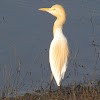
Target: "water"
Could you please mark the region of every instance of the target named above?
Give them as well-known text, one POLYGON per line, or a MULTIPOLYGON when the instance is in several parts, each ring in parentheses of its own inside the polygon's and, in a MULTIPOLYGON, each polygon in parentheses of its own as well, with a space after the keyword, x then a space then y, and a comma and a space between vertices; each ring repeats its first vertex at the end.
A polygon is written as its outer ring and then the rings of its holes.
POLYGON ((56 18, 48 13, 39 11, 38 9, 42 7, 50 7, 55 4, 61 4, 65 8, 67 15, 67 20, 65 24, 64 23, 63 31, 68 40, 70 51, 70 57, 69 62, 68 69, 66 73, 65 78, 63 82, 63 85, 69 84, 74 82, 77 81, 83 82, 83 80, 91 80, 95 79, 92 77, 96 76, 95 80, 100 80, 100 57, 97 56, 100 54, 100 1, 98 0, 90 0, 92 1, 84 0, 68 0, 58 1, 37 0, 39 1, 32 0, 26 1, 28 0, 13 0, 7 1, 1 0, 0 3, 0 86, 2 91, 10 88, 11 89, 15 89, 17 85, 18 87, 18 91, 23 91, 39 89, 48 87, 48 83, 50 83, 50 79, 51 71, 49 67, 49 61, 48 56, 49 46, 51 41, 53 37, 52 30, 53 24, 56 18), (93 46, 93 42, 97 44, 97 46, 93 46), (76 55, 76 59, 75 61, 75 57, 76 55))

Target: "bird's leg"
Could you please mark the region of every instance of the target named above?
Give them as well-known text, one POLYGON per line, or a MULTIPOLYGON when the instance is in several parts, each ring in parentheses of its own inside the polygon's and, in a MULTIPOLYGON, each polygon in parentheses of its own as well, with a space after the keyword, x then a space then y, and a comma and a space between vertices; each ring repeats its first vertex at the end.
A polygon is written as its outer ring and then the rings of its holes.
POLYGON ((53 74, 51 74, 51 80, 50 85, 50 89, 51 91, 51 87, 53 79, 53 74))
POLYGON ((61 87, 61 83, 60 86, 60 91, 62 88, 61 87))

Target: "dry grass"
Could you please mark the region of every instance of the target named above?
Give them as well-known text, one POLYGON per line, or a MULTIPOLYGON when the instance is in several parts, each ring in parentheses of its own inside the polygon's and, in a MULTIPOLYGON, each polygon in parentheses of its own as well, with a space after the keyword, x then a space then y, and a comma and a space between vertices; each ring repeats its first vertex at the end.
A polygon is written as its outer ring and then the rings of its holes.
MULTIPOLYGON (((59 89, 49 91, 49 90, 43 90, 43 89, 35 91, 35 90, 30 93, 27 93, 22 96, 18 96, 17 93, 17 92, 21 90, 21 88, 25 86, 25 80, 24 82, 25 78, 26 80, 27 72, 24 77, 21 77, 21 71, 20 73, 21 64, 21 60, 19 56, 17 54, 15 48, 15 57, 16 69, 14 73, 10 73, 12 72, 12 66, 11 64, 10 69, 8 72, 6 64, 4 67, 3 73, 4 85, 1 89, 0 87, 0 93, 1 95, 0 100, 100 100, 100 80, 96 83, 95 84, 96 78, 96 72, 98 67, 100 66, 98 62, 100 61, 100 47, 93 39, 92 44, 94 48, 94 61, 93 63, 94 67, 93 80, 92 78, 93 83, 89 82, 89 79, 84 76, 86 78, 83 80, 87 81, 82 83, 84 84, 80 85, 79 83, 77 86, 75 82, 75 85, 70 85, 66 87, 63 87, 61 90, 59 89), (11 93, 13 96, 14 92, 16 92, 16 97, 9 97, 11 93), (88 84, 85 84, 86 83, 88 84)), ((79 50, 78 49, 75 55, 75 58, 71 59, 70 61, 72 64, 76 77, 78 73, 77 70, 80 67, 85 68, 85 66, 78 63, 77 58, 79 50)), ((30 80, 32 84, 31 85, 32 89, 34 89, 33 85, 34 86, 32 78, 32 69, 30 72, 30 80)), ((47 83, 48 85, 50 84, 48 83, 47 83)), ((47 89, 49 87, 45 88, 47 89)))
POLYGON ((37 91, 33 91, 33 93, 29 94, 31 93, 27 93, 23 96, 17 96, 13 98, 12 97, 10 98, 6 97, 4 98, 0 98, 0 100, 100 100, 100 80, 96 85, 90 86, 87 85, 87 86, 76 85, 75 87, 71 86, 65 87, 61 89, 58 89, 50 91, 46 90, 48 91, 43 91, 39 90, 37 91))

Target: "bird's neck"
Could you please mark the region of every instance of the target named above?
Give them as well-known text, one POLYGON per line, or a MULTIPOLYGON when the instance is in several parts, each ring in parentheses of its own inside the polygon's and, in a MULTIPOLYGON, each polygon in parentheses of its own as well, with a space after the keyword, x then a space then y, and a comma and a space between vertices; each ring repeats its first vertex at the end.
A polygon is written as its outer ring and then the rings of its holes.
POLYGON ((61 16, 63 17, 58 17, 55 22, 53 28, 53 37, 55 35, 56 29, 61 28, 62 30, 63 24, 64 24, 66 20, 66 16, 61 16))

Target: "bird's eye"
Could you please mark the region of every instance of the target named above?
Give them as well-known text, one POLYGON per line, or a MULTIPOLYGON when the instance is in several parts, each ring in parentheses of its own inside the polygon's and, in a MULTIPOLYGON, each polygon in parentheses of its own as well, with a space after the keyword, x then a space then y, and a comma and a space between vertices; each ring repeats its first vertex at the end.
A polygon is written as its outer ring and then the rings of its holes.
POLYGON ((54 7, 53 10, 56 10, 54 7))

